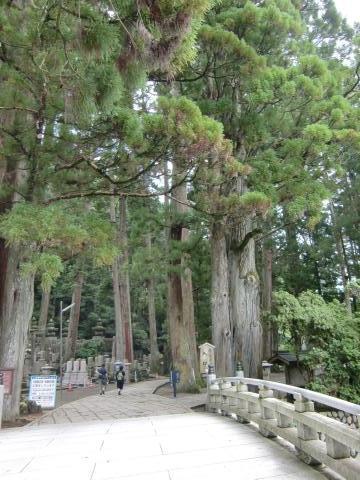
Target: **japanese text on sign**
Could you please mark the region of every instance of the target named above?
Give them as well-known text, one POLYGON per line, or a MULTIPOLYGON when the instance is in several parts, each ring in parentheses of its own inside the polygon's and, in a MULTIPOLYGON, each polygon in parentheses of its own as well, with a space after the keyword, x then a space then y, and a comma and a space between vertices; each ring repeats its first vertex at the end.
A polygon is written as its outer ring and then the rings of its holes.
POLYGON ((56 393, 57 377, 56 375, 50 375, 46 376, 40 375, 32 375, 30 379, 30 385, 29 400, 35 401, 39 405, 43 408, 54 408, 55 406, 56 393))

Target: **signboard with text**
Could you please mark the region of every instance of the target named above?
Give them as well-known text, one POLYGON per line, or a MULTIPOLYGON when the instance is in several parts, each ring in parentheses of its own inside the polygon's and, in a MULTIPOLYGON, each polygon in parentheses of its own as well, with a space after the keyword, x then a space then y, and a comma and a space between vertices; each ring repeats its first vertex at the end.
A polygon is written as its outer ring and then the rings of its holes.
POLYGON ((39 405, 43 408, 54 408, 55 406, 56 393, 57 377, 56 375, 31 375, 30 379, 30 383, 29 400, 35 401, 39 405))
POLYGON ((8 395, 12 393, 14 374, 14 369, 12 369, 0 368, 0 382, 4 387, 4 395, 8 395))

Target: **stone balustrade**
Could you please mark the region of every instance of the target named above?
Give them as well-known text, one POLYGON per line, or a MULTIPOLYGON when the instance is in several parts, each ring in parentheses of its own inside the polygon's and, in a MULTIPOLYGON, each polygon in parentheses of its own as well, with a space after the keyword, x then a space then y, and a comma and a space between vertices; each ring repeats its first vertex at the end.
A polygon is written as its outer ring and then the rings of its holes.
POLYGON ((309 390, 269 381, 255 379, 234 377, 214 379, 215 375, 209 375, 208 386, 207 411, 233 417, 241 423, 254 422, 258 427, 260 433, 266 437, 274 437, 279 436, 294 445, 301 459, 308 464, 317 464, 322 463, 348 480, 358 480, 360 476, 360 458, 353 458, 360 449, 360 432, 346 425, 315 411, 315 403, 330 407, 356 416, 360 416, 360 405, 355 404, 309 390), (292 395, 295 401, 291 403, 274 397, 274 392, 280 392, 292 395), (248 390, 249 385, 258 387, 258 394, 248 390), (325 437, 325 442, 319 439, 325 437))

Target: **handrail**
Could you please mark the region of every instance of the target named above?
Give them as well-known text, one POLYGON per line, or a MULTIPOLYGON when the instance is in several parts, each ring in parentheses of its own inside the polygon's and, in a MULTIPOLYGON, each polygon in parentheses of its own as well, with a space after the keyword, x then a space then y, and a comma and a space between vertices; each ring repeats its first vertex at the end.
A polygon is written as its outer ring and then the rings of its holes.
POLYGON ((360 430, 348 427, 349 420, 355 422, 351 415, 359 416, 360 412, 360 405, 349 402, 302 388, 261 379, 247 378, 239 376, 235 377, 216 378, 214 373, 208 374, 207 411, 232 417, 241 423, 253 422, 258 428, 259 433, 268 438, 279 436, 289 442, 296 448, 299 458, 309 464, 317 464, 322 463, 348 480, 360 480, 360 461, 354 458, 360 453, 360 430), (345 424, 316 411, 314 402, 351 414, 345 416, 345 424), (294 395, 296 401, 292 403, 274 396, 274 390, 294 395), (248 385, 260 387, 258 393, 249 390, 248 385))
POLYGON ((260 386, 290 394, 301 395, 304 399, 312 401, 355 415, 360 415, 360 405, 343 400, 327 395, 302 388, 276 382, 266 380, 241 377, 224 377, 220 379, 224 381, 243 383, 249 385, 260 386))

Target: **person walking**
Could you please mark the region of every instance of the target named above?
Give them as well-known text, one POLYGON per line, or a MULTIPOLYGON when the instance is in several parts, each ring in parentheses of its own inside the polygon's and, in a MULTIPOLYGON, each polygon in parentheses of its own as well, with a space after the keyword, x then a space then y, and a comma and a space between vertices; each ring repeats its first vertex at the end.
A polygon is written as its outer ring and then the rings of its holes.
POLYGON ((106 386, 108 382, 108 374, 104 363, 98 370, 99 379, 100 383, 100 395, 105 395, 105 392, 106 386))
POLYGON ((121 391, 122 392, 125 380, 125 373, 124 366, 122 365, 120 365, 120 367, 116 374, 117 387, 118 391, 118 395, 121 395, 121 391))

